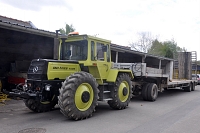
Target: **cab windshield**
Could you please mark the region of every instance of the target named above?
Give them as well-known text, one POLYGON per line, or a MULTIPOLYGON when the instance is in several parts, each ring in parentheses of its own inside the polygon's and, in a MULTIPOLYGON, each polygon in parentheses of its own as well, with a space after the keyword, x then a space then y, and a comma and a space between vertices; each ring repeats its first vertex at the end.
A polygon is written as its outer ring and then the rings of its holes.
POLYGON ((82 41, 78 41, 66 42, 62 43, 60 57, 61 60, 87 60, 88 47, 87 43, 88 45, 88 41, 86 40, 80 40, 82 41))

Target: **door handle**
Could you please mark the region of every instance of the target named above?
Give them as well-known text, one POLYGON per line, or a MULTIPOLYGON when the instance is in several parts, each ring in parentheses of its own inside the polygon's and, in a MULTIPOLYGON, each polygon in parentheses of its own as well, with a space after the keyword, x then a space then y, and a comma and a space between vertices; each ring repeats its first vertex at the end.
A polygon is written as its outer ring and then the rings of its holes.
POLYGON ((108 64, 102 64, 105 66, 107 66, 106 72, 107 70, 108 72, 108 64))

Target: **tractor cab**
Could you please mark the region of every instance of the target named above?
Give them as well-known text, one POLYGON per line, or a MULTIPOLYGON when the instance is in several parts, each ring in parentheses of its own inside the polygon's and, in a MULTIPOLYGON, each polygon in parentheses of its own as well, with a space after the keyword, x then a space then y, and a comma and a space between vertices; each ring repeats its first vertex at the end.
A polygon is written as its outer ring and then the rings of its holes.
POLYGON ((110 62, 110 43, 112 43, 108 40, 103 39, 87 35, 69 34, 68 38, 67 36, 63 37, 61 36, 60 44, 59 49, 60 53, 59 54, 59 59, 62 60, 71 60, 84 61, 88 60, 89 61, 105 61, 110 62))
POLYGON ((62 60, 75 60, 79 62, 79 63, 82 67, 81 70, 83 70, 82 68, 87 68, 87 70, 85 69, 83 69, 87 72, 91 73, 97 80, 99 84, 103 84, 103 80, 107 78, 109 71, 111 67, 111 60, 110 45, 111 41, 92 36, 86 35, 80 35, 75 34, 71 35, 66 38, 61 38, 60 41, 59 52, 59 59, 62 60))

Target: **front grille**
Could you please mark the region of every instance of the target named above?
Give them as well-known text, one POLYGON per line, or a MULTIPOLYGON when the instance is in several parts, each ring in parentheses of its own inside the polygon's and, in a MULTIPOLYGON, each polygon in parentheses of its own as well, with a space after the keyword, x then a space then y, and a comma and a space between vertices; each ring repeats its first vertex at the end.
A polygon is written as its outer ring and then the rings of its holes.
POLYGON ((45 61, 35 61, 33 60, 30 65, 28 72, 28 73, 33 74, 31 73, 36 74, 42 74, 43 72, 44 67, 45 65, 45 61))
POLYGON ((28 78, 28 79, 43 80, 47 79, 46 72, 47 74, 47 65, 46 60, 33 60, 31 63, 27 74, 28 78))

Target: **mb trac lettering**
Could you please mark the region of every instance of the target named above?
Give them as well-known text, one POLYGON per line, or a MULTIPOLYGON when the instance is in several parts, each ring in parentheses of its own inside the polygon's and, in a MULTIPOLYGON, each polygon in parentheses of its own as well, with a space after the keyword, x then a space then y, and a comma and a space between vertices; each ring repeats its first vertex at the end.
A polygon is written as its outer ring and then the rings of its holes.
POLYGON ((54 66, 53 69, 59 69, 68 70, 68 67, 60 67, 54 66))

